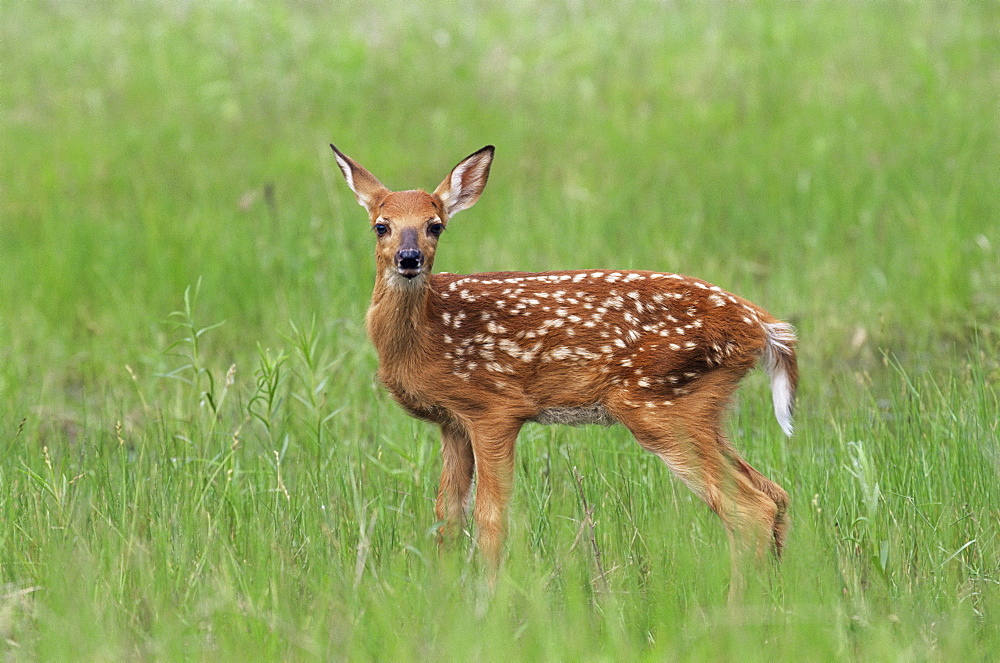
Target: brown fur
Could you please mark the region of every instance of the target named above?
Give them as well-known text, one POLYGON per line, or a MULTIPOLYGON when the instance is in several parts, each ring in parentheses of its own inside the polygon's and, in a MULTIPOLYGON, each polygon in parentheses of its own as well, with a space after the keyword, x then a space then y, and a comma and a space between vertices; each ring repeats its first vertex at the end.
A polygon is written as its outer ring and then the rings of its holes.
POLYGON ((642 447, 657 455, 721 517, 730 536, 734 569, 733 592, 739 591, 738 559, 745 553, 781 552, 788 527, 788 494, 744 461, 722 433, 722 415, 741 378, 764 356, 769 358, 768 371, 786 381, 776 390, 786 396, 789 412, 797 378, 793 335, 788 327, 749 302, 698 279, 668 273, 602 270, 531 273, 507 272, 461 275, 431 273, 437 242, 435 223, 445 227, 453 214, 474 204, 485 186, 493 153, 490 146, 463 160, 431 195, 422 191, 389 192, 372 174, 335 149, 337 160, 359 202, 368 210, 373 229, 385 231, 376 242, 376 280, 366 325, 380 360, 378 376, 407 413, 441 426, 443 465, 436 514, 450 532, 464 523, 474 476, 477 487, 474 515, 480 548, 495 570, 500 561, 518 431, 525 422, 620 423, 628 427, 642 447), (406 277, 402 255, 420 257, 419 273, 406 277))

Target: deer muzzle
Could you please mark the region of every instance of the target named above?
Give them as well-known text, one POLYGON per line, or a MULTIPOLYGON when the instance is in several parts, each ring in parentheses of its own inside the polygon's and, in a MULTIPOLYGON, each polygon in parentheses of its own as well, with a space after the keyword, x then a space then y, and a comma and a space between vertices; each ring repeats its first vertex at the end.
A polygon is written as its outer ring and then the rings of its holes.
POLYGON ((423 253, 417 249, 402 249, 396 252, 395 260, 397 271, 399 274, 409 279, 416 277, 420 273, 424 260, 423 253))

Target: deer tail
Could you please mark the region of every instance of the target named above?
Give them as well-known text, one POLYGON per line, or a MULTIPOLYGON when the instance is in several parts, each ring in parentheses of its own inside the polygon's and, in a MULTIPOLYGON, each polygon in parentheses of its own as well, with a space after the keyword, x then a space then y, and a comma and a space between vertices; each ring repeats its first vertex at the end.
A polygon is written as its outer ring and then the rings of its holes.
POLYGON ((774 412, 779 424, 786 435, 791 436, 793 431, 792 418, 798 379, 798 372, 795 348, 797 340, 793 327, 789 324, 782 322, 762 323, 765 334, 765 344, 762 360, 763 366, 770 379, 774 412))

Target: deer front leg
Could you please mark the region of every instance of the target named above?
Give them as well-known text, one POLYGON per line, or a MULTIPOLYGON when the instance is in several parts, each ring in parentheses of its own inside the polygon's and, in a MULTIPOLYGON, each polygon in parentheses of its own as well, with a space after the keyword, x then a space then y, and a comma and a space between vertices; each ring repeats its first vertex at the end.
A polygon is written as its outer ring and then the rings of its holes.
POLYGON ((453 538, 461 532, 465 521, 469 496, 471 489, 475 460, 470 439, 466 431, 457 424, 443 424, 441 428, 442 432, 442 454, 443 462, 441 478, 435 509, 438 521, 442 523, 439 533, 439 545, 447 538, 453 538))
POLYGON ((475 456, 477 485, 474 512, 478 544, 491 573, 491 582, 495 582, 499 570, 506 527, 506 509, 512 488, 516 437, 521 426, 520 422, 491 422, 472 429, 472 445, 475 456))

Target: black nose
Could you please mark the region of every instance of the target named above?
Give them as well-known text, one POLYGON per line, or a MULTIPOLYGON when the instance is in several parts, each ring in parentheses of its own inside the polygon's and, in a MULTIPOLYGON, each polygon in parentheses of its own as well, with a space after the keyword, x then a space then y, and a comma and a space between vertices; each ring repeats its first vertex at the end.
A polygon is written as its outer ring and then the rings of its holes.
POLYGON ((397 252, 396 257, 397 271, 406 278, 413 278, 418 274, 423 261, 423 255, 419 250, 413 249, 405 249, 397 252))

